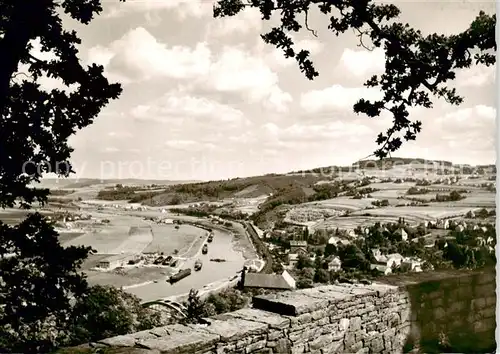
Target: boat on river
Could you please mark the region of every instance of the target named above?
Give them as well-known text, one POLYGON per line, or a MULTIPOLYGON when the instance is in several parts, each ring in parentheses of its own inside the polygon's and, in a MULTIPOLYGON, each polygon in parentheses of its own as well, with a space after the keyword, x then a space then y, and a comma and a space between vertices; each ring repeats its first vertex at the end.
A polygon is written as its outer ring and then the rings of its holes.
POLYGON ((175 283, 188 276, 191 274, 191 269, 189 268, 181 270, 179 272, 171 276, 168 281, 169 282, 172 284, 175 283))
POLYGON ((197 271, 201 270, 202 266, 202 261, 198 259, 198 261, 197 259, 194 265, 194 270, 197 271))

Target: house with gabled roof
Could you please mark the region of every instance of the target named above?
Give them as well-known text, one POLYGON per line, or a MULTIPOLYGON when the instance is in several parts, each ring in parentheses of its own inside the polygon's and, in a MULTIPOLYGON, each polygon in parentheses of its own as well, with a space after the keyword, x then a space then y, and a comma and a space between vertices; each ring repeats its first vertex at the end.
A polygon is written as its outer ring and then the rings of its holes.
POLYGON ((274 274, 252 273, 244 273, 243 278, 243 284, 244 288, 255 288, 275 290, 291 290, 296 288, 296 283, 292 276, 285 270, 282 274, 274 274))

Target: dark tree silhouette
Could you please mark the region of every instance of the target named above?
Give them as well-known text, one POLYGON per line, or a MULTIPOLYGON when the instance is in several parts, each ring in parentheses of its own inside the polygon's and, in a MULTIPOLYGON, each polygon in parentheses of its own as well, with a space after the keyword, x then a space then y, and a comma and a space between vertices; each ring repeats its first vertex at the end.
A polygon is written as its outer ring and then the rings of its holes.
POLYGON ((456 69, 469 68, 472 64, 489 66, 494 64, 496 47, 495 36, 496 16, 481 12, 464 32, 454 35, 447 36, 434 33, 426 36, 409 25, 398 21, 400 11, 398 7, 392 4, 376 4, 368 0, 223 0, 219 0, 214 7, 214 17, 233 16, 248 7, 260 9, 263 21, 279 18, 281 23, 262 36, 263 41, 282 49, 286 58, 295 58, 300 69, 308 79, 312 80, 319 75, 310 59, 308 50, 296 50, 290 34, 305 29, 315 36, 317 31, 308 24, 308 14, 311 8, 316 8, 329 18, 328 29, 337 36, 351 30, 356 33, 360 41, 359 45, 369 50, 376 48, 383 48, 386 58, 385 71, 381 76, 373 76, 364 85, 368 87, 379 87, 384 94, 382 100, 372 102, 361 98, 354 106, 354 112, 363 113, 370 117, 378 117, 384 109, 393 115, 394 123, 385 133, 380 133, 375 141, 380 146, 373 154, 381 159, 400 148, 403 138, 407 141, 416 139, 416 135, 421 131, 421 122, 410 119, 408 108, 419 106, 432 108, 431 96, 442 98, 452 104, 459 105, 464 101, 448 83, 455 78, 456 69))
MULTIPOLYGON (((68 138, 78 130, 88 126, 110 100, 118 97, 121 92, 120 84, 110 84, 103 74, 103 67, 95 65, 85 67, 79 62, 77 46, 81 42, 75 31, 64 30, 62 23, 61 12, 85 25, 103 10, 99 0, 0 0, 0 208, 14 207, 18 204, 27 210, 35 203, 46 203, 49 190, 30 187, 46 172, 53 172, 66 177, 73 171, 69 159, 72 150, 67 143, 68 138), (42 75, 61 79, 71 90, 45 90, 36 82, 42 75), (40 40, 42 52, 53 52, 57 58, 47 61, 32 54, 33 40, 40 40), (27 68, 23 73, 17 72, 22 68, 27 68)), ((33 213, 17 226, 10 226, 0 222, 0 352, 46 352, 63 339, 71 308, 70 299, 82 295, 88 288, 85 279, 77 270, 91 248, 79 247, 62 248, 53 227, 39 214, 33 213)))

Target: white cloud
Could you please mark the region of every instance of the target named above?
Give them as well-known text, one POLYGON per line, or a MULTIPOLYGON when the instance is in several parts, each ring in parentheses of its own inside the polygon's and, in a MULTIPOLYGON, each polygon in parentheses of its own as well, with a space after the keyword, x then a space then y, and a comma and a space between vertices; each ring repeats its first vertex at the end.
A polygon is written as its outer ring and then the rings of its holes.
POLYGON ((495 65, 488 67, 481 65, 475 65, 470 68, 464 69, 458 71, 456 77, 457 86, 462 87, 478 87, 486 85, 495 83, 496 69, 495 65))
POLYGON ((133 137, 133 134, 129 132, 123 131, 112 131, 107 134, 107 135, 115 139, 121 139, 133 137))
POLYGON ((209 71, 211 54, 206 43, 198 43, 195 48, 191 48, 183 46, 175 46, 169 47, 165 44, 159 42, 144 28, 138 27, 125 34, 122 38, 111 43, 107 48, 99 47, 94 47, 89 50, 88 60, 96 62, 104 66, 112 74, 122 77, 127 77, 132 80, 145 80, 163 77, 182 79, 194 78, 205 74, 209 71))
POLYGON ((382 94, 379 90, 361 87, 353 88, 347 88, 340 85, 333 85, 333 86, 320 90, 315 90, 302 94, 300 103, 302 108, 309 113, 317 113, 322 111, 335 110, 352 110, 353 105, 361 98, 372 100, 380 99, 382 94))
POLYGON ((335 121, 324 124, 295 124, 282 128, 273 123, 267 123, 262 126, 264 136, 268 137, 271 142, 284 143, 301 143, 305 142, 314 143, 319 143, 327 141, 333 141, 336 139, 347 139, 353 136, 359 137, 376 134, 373 130, 366 126, 360 125, 359 122, 349 122, 335 121))
POLYGON ((190 83, 194 86, 200 86, 220 92, 234 92, 242 94, 252 102, 262 102, 265 107, 280 113, 286 112, 288 105, 292 100, 291 95, 283 91, 278 85, 279 77, 269 66, 263 58, 256 57, 241 48, 225 46, 217 56, 213 56, 210 50, 205 42, 198 43, 195 48, 180 46, 169 47, 155 39, 146 29, 140 27, 130 31, 120 39, 112 43, 107 47, 94 47, 89 50, 87 60, 103 64, 111 80, 118 79, 122 82, 128 83, 135 81, 164 78, 179 79, 191 79, 190 83))
POLYGON ((301 39, 303 40, 296 41, 295 44, 295 48, 298 50, 307 50, 309 51, 311 55, 316 55, 322 52, 324 48, 324 44, 320 41, 316 39, 301 39))
POLYGON ((437 126, 436 128, 440 129, 442 138, 448 140, 462 140, 464 137, 485 139, 493 138, 495 134, 495 128, 496 110, 495 108, 483 105, 477 105, 477 106, 461 109, 448 113, 441 117, 437 118, 435 123, 437 126))
POLYGON ((230 47, 224 47, 216 62, 211 67, 209 78, 209 85, 219 92, 237 92, 246 94, 249 100, 253 102, 268 100, 265 104, 268 108, 274 109, 280 112, 286 111, 286 105, 292 101, 292 97, 278 86, 279 78, 271 69, 262 58, 253 56, 248 53, 238 48, 230 47))
POLYGON ((176 125, 182 128, 183 125, 193 125, 199 127, 208 124, 217 124, 217 128, 236 126, 244 126, 250 124, 243 112, 232 107, 204 97, 196 97, 180 92, 174 91, 166 94, 160 98, 151 102, 147 105, 140 105, 135 107, 131 113, 133 117, 148 120, 154 120, 176 125), (218 125, 223 123, 223 126, 218 125))
MULTIPOLYGON (((272 69, 277 70, 295 65, 297 65, 295 58, 286 58, 282 49, 278 49, 274 46, 266 43, 259 37, 257 35, 257 41, 254 50, 255 54, 265 59, 264 60, 272 69)), ((298 51, 304 49, 309 51, 312 59, 323 51, 325 47, 324 43, 317 39, 308 39, 296 40, 294 36, 291 36, 295 44, 294 48, 298 51)))
POLYGON ((166 142, 165 141, 165 146, 172 149, 179 149, 181 150, 190 149, 194 147, 199 147, 200 143, 199 145, 196 141, 190 140, 171 140, 166 142))
POLYGON ((205 16, 212 13, 212 3, 202 0, 170 0, 166 1, 156 0, 128 0, 124 3, 120 3, 112 7, 106 15, 108 17, 118 17, 131 14, 144 13, 145 15, 157 13, 158 11, 169 10, 175 10, 179 14, 181 18, 185 18, 189 16, 200 17, 205 16))
POLYGON ((262 21, 260 11, 254 8, 248 8, 240 12, 237 15, 229 17, 217 18, 212 19, 212 20, 208 26, 207 31, 208 36, 213 36, 218 37, 240 35, 250 32, 259 31, 262 27, 262 21))
POLYGON ((357 77, 362 77, 367 79, 370 74, 382 73, 385 68, 385 55, 383 50, 379 48, 375 48, 373 51, 365 50, 353 50, 346 48, 341 55, 337 69, 341 72, 347 71, 351 74, 357 77))

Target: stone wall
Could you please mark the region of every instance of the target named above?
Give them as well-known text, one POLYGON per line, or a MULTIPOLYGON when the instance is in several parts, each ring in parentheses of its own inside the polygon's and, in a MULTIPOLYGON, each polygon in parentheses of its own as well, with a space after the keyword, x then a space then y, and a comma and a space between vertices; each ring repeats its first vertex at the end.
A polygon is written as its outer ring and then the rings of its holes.
POLYGON ((335 285, 255 297, 252 308, 207 318, 208 325, 173 325, 128 335, 109 338, 92 345, 113 347, 124 353, 140 352, 149 353, 203 354, 244 353, 395 353, 422 351, 426 353, 441 352, 494 352, 496 346, 494 333, 496 325, 495 316, 496 296, 495 273, 493 268, 480 271, 462 272, 455 271, 413 274, 408 276, 390 276, 380 283, 368 285, 335 285))

